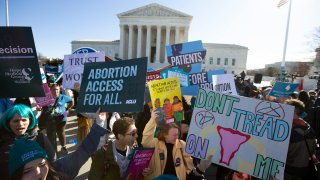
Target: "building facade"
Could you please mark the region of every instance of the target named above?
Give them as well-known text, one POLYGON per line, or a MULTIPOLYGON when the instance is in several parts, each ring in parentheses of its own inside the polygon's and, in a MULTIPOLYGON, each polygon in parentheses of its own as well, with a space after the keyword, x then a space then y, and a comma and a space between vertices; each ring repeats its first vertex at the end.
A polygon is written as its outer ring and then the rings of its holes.
MULTIPOLYGON (((107 56, 113 59, 130 59, 142 57, 148 57, 148 66, 154 69, 158 69, 163 67, 169 65, 166 59, 165 48, 166 45, 187 42, 188 40, 188 34, 192 18, 192 16, 176 10, 154 3, 148 5, 124 12, 117 15, 120 22, 120 40, 111 41, 103 40, 82 40, 72 41, 72 52, 81 47, 90 47, 99 51, 104 51, 107 56)), ((220 44, 204 43, 204 47, 207 51, 206 59, 203 65, 203 70, 209 70, 221 68, 225 69, 227 73, 233 73, 238 74, 246 69, 247 56, 248 48, 242 46, 234 45, 220 44), (211 58, 217 59, 221 57, 221 65, 214 63, 210 63, 211 58)))

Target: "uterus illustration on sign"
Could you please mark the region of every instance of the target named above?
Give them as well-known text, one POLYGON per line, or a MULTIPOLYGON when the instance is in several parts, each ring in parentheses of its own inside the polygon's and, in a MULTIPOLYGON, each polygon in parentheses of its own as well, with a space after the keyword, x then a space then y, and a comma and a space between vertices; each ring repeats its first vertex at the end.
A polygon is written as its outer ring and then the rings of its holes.
POLYGON ((241 146, 242 145, 248 141, 251 137, 250 135, 245 134, 233 129, 229 128, 221 127, 222 126, 217 126, 217 130, 220 137, 220 153, 221 157, 219 163, 222 163, 228 166, 229 166, 231 161, 239 150, 241 146))

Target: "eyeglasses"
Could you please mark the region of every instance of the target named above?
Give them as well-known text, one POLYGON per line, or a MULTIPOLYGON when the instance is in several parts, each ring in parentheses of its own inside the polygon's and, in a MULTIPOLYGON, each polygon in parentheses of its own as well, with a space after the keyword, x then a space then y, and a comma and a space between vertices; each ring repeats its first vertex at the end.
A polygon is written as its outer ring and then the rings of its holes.
POLYGON ((137 133, 138 132, 134 132, 126 134, 127 135, 131 135, 133 138, 137 133))

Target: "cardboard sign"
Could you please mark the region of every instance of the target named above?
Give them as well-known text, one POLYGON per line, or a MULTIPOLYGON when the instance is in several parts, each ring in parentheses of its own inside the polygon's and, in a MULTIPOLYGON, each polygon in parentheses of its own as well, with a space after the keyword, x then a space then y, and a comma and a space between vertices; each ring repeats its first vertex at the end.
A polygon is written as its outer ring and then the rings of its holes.
POLYGON ((181 93, 179 79, 177 78, 167 78, 169 79, 165 79, 154 81, 148 82, 148 85, 150 93, 152 103, 155 110, 158 111, 158 119, 160 123, 160 125, 163 125, 171 123, 175 121, 182 121, 184 118, 183 113, 183 109, 181 93))
POLYGON ((142 111, 143 107, 147 65, 147 58, 140 58, 136 59, 126 60, 121 61, 107 62, 85 63, 83 76, 81 84, 77 109, 80 112, 95 112, 100 107, 102 108, 102 112, 136 112, 142 111))
POLYGON ((45 97, 36 97, 35 100, 38 106, 39 105, 40 107, 47 106, 48 106, 54 103, 55 101, 53 97, 49 87, 47 83, 45 83, 44 82, 43 87, 45 93, 45 97))
POLYGON ((233 74, 223 74, 221 75, 212 75, 212 84, 213 90, 219 92, 224 93, 228 93, 234 95, 238 95, 236 89, 235 83, 234 76, 233 74))
POLYGON ((31 27, 0 27, 0 64, 1 62, 0 71, 0 80, 3 85, 1 86, 0 91, 0 97, 41 97, 45 95, 43 91, 41 78, 37 55, 33 38, 31 27))
POLYGON ((294 83, 280 82, 276 82, 273 87, 269 94, 270 96, 281 97, 287 97, 291 94, 298 88, 299 84, 300 83, 294 83))
POLYGON ((96 52, 92 53, 86 53, 67 55, 64 56, 64 60, 63 83, 63 87, 66 88, 74 89, 74 85, 75 83, 79 83, 80 84, 82 79, 83 69, 85 63, 98 62, 104 62, 105 56, 104 52, 96 52))
POLYGON ((291 131, 293 118, 294 107, 289 105, 276 103, 222 93, 212 91, 200 88, 197 97, 187 138, 185 148, 185 152, 197 158, 204 159, 209 155, 213 155, 212 162, 228 168, 249 174, 264 179, 270 179, 272 175, 277 179, 283 179, 286 159, 291 131))
POLYGON ((154 152, 154 149, 146 148, 136 148, 135 150, 134 148, 133 156, 128 167, 125 180, 130 180, 143 179, 143 177, 142 173, 144 169, 148 167, 151 159, 154 152))

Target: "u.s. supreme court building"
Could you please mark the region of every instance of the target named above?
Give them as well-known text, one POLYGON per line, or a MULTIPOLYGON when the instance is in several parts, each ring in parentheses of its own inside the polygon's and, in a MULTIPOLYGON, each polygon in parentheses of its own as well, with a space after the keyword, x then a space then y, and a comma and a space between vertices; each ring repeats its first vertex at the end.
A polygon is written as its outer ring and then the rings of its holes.
MULTIPOLYGON (((114 60, 121 59, 130 59, 142 57, 148 57, 148 66, 154 69, 158 69, 169 65, 166 59, 165 46, 171 44, 181 43, 189 41, 202 40, 200 39, 188 39, 188 33, 192 20, 192 16, 184 13, 161 5, 156 3, 154 3, 144 6, 124 12, 117 15, 120 21, 120 40, 109 41, 101 40, 76 40, 71 42, 73 52, 77 49, 83 47, 89 47, 99 51, 104 51, 107 56, 114 60)), ((243 46, 231 44, 202 43, 207 52, 205 60, 202 65, 202 70, 224 69, 228 73, 238 74, 244 70, 246 70, 248 48, 243 46)))

